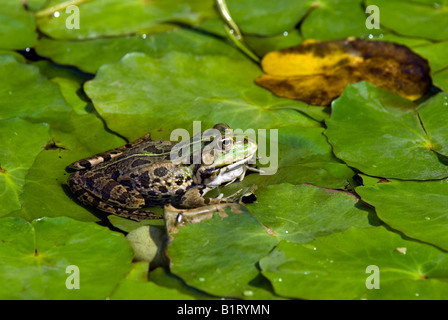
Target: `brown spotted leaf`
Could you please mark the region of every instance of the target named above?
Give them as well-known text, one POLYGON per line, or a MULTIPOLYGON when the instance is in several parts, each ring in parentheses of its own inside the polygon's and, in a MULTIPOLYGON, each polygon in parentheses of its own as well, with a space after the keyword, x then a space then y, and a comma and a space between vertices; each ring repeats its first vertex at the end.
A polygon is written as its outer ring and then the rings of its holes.
POLYGON ((279 96, 294 99, 303 100, 313 105, 328 105, 339 96, 347 85, 361 81, 368 81, 379 87, 390 91, 410 100, 415 100, 421 97, 431 84, 430 69, 427 60, 414 53, 405 46, 389 42, 348 39, 324 42, 306 41, 297 46, 268 53, 262 60, 262 67, 265 74, 256 79, 256 83, 279 96))

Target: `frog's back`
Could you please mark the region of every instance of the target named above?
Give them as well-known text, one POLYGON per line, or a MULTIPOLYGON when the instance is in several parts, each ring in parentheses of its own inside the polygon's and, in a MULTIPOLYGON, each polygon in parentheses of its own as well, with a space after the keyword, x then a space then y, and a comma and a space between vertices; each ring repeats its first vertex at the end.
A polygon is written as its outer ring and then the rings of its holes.
POLYGON ((145 199, 148 206, 153 205, 160 205, 170 203, 182 196, 188 187, 192 184, 193 166, 189 166, 171 161, 170 156, 170 152, 175 143, 167 141, 152 141, 152 144, 140 145, 130 149, 121 155, 96 167, 94 170, 100 172, 132 190, 138 191, 145 199))

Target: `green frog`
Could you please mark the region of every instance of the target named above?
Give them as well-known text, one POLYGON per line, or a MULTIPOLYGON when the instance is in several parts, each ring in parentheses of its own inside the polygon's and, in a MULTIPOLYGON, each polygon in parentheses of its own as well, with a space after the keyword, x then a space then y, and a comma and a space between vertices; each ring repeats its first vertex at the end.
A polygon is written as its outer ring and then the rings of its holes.
POLYGON ((226 124, 216 124, 213 129, 204 132, 183 144, 170 141, 154 141, 149 134, 123 146, 72 163, 69 168, 76 171, 69 176, 68 181, 69 188, 80 202, 106 212, 134 220, 163 218, 144 208, 170 204, 176 207, 188 209, 214 204, 236 202, 239 198, 232 196, 224 198, 220 195, 216 198, 204 198, 207 192, 223 184, 229 184, 238 179, 243 180, 247 170, 261 172, 249 163, 254 158, 257 148, 255 141, 234 134, 226 124), (181 150, 189 150, 182 154, 181 150))

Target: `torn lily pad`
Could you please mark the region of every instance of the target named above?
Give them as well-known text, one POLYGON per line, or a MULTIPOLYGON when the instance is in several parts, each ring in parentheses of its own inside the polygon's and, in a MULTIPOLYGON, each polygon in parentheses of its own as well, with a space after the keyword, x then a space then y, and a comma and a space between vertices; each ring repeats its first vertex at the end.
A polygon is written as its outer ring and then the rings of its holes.
POLYGON ((415 100, 423 96, 431 84, 430 69, 427 61, 411 51, 405 46, 389 42, 348 39, 328 42, 306 41, 297 46, 268 53, 262 60, 262 67, 265 74, 256 79, 257 84, 269 90, 278 96, 305 101, 313 105, 328 105, 341 94, 347 85, 365 80, 408 99, 415 100))

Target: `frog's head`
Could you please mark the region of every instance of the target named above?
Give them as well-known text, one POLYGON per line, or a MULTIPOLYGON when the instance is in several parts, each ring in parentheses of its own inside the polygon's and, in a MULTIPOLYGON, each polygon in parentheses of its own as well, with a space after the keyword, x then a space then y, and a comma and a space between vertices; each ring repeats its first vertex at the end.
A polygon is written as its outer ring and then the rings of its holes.
MULTIPOLYGON (((201 155, 202 162, 195 174, 196 183, 200 183, 205 185, 211 189, 225 183, 230 183, 238 178, 242 180, 249 165, 249 161, 254 159, 257 149, 257 145, 255 141, 243 135, 234 134, 226 124, 217 124, 211 131, 214 137, 213 141, 203 146, 201 155)), ((205 131, 204 135, 206 138, 209 131, 205 131)))

